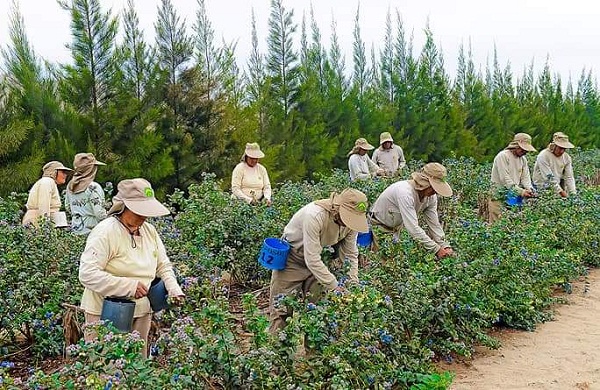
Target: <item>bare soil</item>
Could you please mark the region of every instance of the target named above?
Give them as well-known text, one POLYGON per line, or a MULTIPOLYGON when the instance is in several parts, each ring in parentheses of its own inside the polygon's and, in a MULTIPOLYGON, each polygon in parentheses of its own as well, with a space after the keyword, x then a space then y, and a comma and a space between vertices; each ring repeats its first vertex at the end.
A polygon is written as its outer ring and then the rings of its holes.
POLYGON ((573 292, 565 296, 569 303, 555 307, 555 320, 539 325, 534 332, 507 330, 500 331, 495 335, 502 341, 502 347, 498 350, 478 349, 471 361, 446 365, 439 367, 456 373, 451 390, 544 389, 566 389, 589 390, 600 389, 600 270, 591 270, 588 276, 573 284, 573 292))

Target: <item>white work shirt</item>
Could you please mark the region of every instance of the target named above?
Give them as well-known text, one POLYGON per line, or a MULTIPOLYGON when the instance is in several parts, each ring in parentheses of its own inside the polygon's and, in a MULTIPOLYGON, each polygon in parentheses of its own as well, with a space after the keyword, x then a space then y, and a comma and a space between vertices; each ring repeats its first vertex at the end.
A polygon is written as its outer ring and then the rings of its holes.
POLYGON ((351 181, 369 179, 374 176, 379 168, 369 157, 367 154, 361 156, 361 155, 355 153, 350 156, 348 162, 350 177, 351 181))
POLYGON ((27 224, 31 222, 35 223, 38 217, 43 215, 48 216, 52 213, 59 211, 61 206, 61 201, 59 191, 56 183, 54 179, 50 177, 42 177, 31 188, 28 195, 28 199, 26 204, 27 212, 23 219, 23 225, 27 224))
POLYGON ((134 299, 138 281, 142 283, 148 288, 157 275, 162 279, 170 296, 184 295, 176 280, 164 246, 155 228, 146 221, 140 228, 140 236, 133 236, 136 248, 132 247, 132 237, 127 229, 114 217, 108 217, 97 225, 90 233, 87 239, 86 246, 80 260, 79 279, 85 288, 83 294, 80 307, 90 314, 97 315, 101 314, 104 297, 115 297, 130 298, 136 302, 134 317, 140 317, 152 312, 148 298, 134 299))
POLYGON ((387 187, 380 195, 374 203, 371 210, 372 214, 375 219, 396 232, 405 228, 412 238, 423 245, 427 250, 436 253, 442 248, 451 246, 445 240, 445 235, 439 221, 437 210, 437 195, 426 197, 421 200, 416 189, 412 186, 410 181, 406 180, 397 182, 387 187), (430 233, 431 237, 418 225, 418 213, 423 213, 430 233))
POLYGON ((525 156, 519 157, 513 154, 511 150, 505 149, 497 154, 493 162, 491 177, 492 186, 494 190, 504 189, 513 190, 521 197, 525 191, 533 189, 527 160, 525 156))
POLYGON ((405 167, 406 163, 403 152, 402 148, 397 145, 393 144, 390 149, 385 149, 381 146, 375 149, 372 156, 372 161, 381 168, 384 169, 386 176, 392 176, 396 174, 399 170, 405 167))
POLYGON ((267 200, 271 200, 272 190, 268 174, 266 168, 262 165, 258 163, 253 167, 248 166, 245 162, 240 162, 234 169, 232 175, 232 180, 231 184, 233 197, 234 196, 249 203, 254 199, 260 201, 263 197, 267 200))
POLYGON ((572 158, 566 151, 562 156, 558 157, 552 153, 549 149, 544 149, 538 155, 534 166, 533 177, 533 181, 538 188, 542 188, 548 185, 554 188, 557 193, 563 190, 560 184, 561 180, 564 180, 565 191, 570 195, 575 194, 576 190, 572 164, 572 158))

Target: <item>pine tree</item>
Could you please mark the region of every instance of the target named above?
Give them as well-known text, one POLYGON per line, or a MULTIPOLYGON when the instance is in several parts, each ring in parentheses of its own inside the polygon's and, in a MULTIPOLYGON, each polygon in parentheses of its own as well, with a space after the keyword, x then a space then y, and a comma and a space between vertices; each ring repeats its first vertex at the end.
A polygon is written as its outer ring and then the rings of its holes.
POLYGON ((71 26, 72 42, 68 45, 73 59, 73 65, 64 66, 63 98, 67 101, 79 112, 83 114, 82 121, 87 124, 86 128, 91 150, 101 157, 109 153, 109 135, 106 130, 105 117, 103 112, 109 100, 114 94, 114 77, 116 69, 114 40, 116 36, 118 25, 117 19, 111 16, 110 12, 103 12, 99 0, 74 0, 70 1, 58 1, 62 8, 71 13, 71 26))
MULTIPOLYGON (((294 111, 297 106, 297 100, 299 76, 298 57, 293 47, 293 36, 297 27, 293 20, 293 11, 288 11, 284 8, 282 0, 272 0, 269 21, 268 45, 269 51, 266 58, 268 91, 267 99, 269 120, 267 127, 267 149, 277 163, 277 167, 280 174, 289 179, 303 177, 307 169, 301 162, 301 152, 302 146, 300 137, 296 137, 294 125, 294 111)), ((272 175, 276 180, 278 171, 272 175)))
POLYGON ((2 50, 6 73, 0 77, 0 174, 3 179, 0 185, 0 195, 15 191, 26 191, 39 176, 41 167, 47 159, 60 159, 67 163, 74 140, 67 140, 59 133, 67 124, 60 110, 60 103, 57 99, 56 83, 35 53, 26 35, 24 21, 16 3, 13 3, 9 26, 10 44, 2 50))
MULTIPOLYGON (((164 98, 167 108, 159 125, 159 129, 164 136, 167 144, 171 145, 175 168, 175 177, 167 183, 169 187, 186 188, 197 173, 192 152, 194 142, 192 137, 182 125, 181 110, 182 101, 185 97, 180 80, 193 53, 191 38, 187 36, 186 31, 185 20, 180 19, 170 0, 162 0, 158 12, 158 19, 155 23, 157 55, 159 66, 165 77, 163 88, 164 98)), ((189 76, 188 80, 194 78, 189 76)))

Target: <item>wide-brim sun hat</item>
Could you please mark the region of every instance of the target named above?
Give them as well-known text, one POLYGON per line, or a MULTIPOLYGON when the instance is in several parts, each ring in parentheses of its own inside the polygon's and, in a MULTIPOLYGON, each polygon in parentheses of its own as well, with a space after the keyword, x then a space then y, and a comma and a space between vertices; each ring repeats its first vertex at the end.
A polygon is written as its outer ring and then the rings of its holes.
POLYGON ((374 148, 374 146, 368 143, 368 141, 364 138, 358 138, 355 142, 355 148, 360 148, 366 150, 373 150, 374 148))
POLYGON ((423 168, 423 173, 428 179, 431 186, 439 196, 448 197, 452 196, 453 192, 450 186, 446 181, 447 174, 447 170, 442 164, 436 163, 427 163, 423 168))
POLYGON ((262 152, 258 143, 247 143, 245 147, 244 155, 249 157, 251 158, 255 158, 259 159, 265 157, 264 153, 262 152))
POLYGON ((339 204, 339 213, 342 221, 349 229, 359 232, 368 232, 369 230, 366 215, 368 207, 368 200, 365 194, 358 190, 354 189, 346 189, 334 198, 334 203, 339 204))
POLYGON ((155 198, 153 189, 148 181, 142 178, 122 180, 117 187, 118 191, 115 197, 113 197, 113 205, 108 213, 110 215, 122 212, 123 205, 132 212, 143 217, 157 217, 170 214, 169 210, 155 198))
POLYGON ((104 162, 98 161, 92 153, 77 153, 74 158, 73 165, 76 170, 79 168, 91 165, 99 166, 103 166, 107 165, 104 162))
POLYGON ((575 147, 569 140, 568 136, 562 132, 557 132, 553 134, 553 138, 552 142, 556 145, 564 149, 570 149, 575 147))
POLYGON ((390 133, 388 132, 384 132, 380 134, 380 145, 381 145, 386 142, 394 142, 394 141, 390 133))
POLYGON ((526 133, 518 133, 516 134, 515 134, 513 139, 509 145, 509 148, 516 148, 517 146, 526 151, 531 152, 535 152, 536 150, 532 145, 532 139, 530 135, 526 133))
POLYGON ((65 166, 60 162, 58 161, 50 161, 43 166, 43 171, 46 172, 61 170, 66 171, 72 171, 72 169, 65 166))

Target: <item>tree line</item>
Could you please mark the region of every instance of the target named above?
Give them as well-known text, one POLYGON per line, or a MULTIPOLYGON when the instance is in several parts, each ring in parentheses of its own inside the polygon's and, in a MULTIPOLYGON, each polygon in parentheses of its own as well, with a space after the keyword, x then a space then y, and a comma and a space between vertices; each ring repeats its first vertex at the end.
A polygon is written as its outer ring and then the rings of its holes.
POLYGON ((102 8, 101 0, 60 0, 59 5, 70 14, 71 41, 67 44, 73 60, 68 64, 51 63, 38 56, 27 37, 17 2, 13 4, 10 21, 10 42, 1 51, 3 61, 0 80, 0 194, 26 190, 39 176, 44 162, 55 159, 70 165, 76 152, 90 152, 109 164, 100 170, 97 178, 116 181, 129 177, 145 177, 165 193, 201 180, 202 172, 213 172, 219 177, 228 178, 247 142, 259 142, 266 155, 264 162, 273 180, 299 180, 336 167, 346 167, 346 154, 359 136, 377 144, 380 132, 390 131, 409 159, 437 161, 452 155, 467 155, 483 161, 492 158, 517 131, 532 134, 536 147, 546 146, 555 130, 567 133, 578 147, 597 148, 600 144, 600 97, 592 72, 583 70, 576 83, 552 74, 549 63, 536 75, 532 65, 516 78, 509 64, 501 67, 495 54, 485 69, 477 69, 469 46, 460 48, 457 73, 452 79, 444 69, 444 60, 429 26, 425 27, 426 42, 418 54, 413 48, 413 37, 405 31, 400 11, 388 12, 381 44, 368 50, 361 36, 359 7, 352 32, 354 45, 349 62, 341 51, 335 20, 330 27, 330 47, 325 47, 312 10, 298 21, 282 0, 271 0, 266 53, 260 51, 254 12, 251 26, 252 50, 245 65, 237 64, 235 43, 218 42, 203 0, 198 0, 197 12, 191 18, 191 31, 170 0, 161 0, 154 26, 155 42, 146 42, 133 1, 117 16, 102 8))

